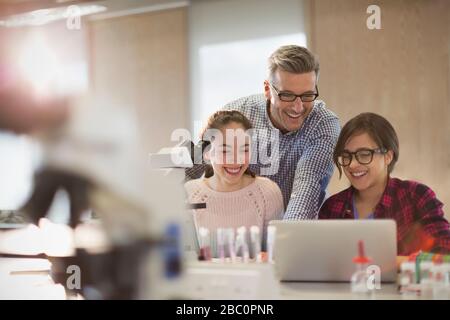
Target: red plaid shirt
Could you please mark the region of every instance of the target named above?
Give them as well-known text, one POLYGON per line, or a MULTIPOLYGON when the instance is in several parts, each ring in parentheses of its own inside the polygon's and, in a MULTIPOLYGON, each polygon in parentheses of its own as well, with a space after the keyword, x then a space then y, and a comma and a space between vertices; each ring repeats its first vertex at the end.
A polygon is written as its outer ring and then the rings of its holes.
MULTIPOLYGON (((422 184, 412 181, 390 178, 380 201, 376 207, 374 213, 374 219, 392 219, 396 221, 397 227, 397 241, 398 255, 409 255, 420 250, 444 254, 450 254, 450 231, 448 221, 444 218, 444 214, 442 209, 443 205, 436 197, 434 192, 428 187, 422 184)), ((350 187, 328 198, 320 209, 319 219, 354 219, 352 200, 354 188, 350 187)))

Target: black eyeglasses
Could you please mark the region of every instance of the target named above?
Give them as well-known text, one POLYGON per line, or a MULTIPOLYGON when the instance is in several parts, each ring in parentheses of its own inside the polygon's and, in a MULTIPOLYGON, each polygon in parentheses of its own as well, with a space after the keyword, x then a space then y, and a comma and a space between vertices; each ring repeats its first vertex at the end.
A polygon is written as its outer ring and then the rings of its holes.
POLYGON ((278 96, 281 101, 287 102, 291 102, 295 101, 299 96, 302 102, 311 102, 315 100, 316 100, 319 95, 319 92, 317 86, 317 84, 315 88, 316 92, 314 93, 306 93, 299 95, 293 93, 287 92, 279 92, 277 88, 271 83, 269 81, 269 85, 274 89, 278 96))
POLYGON ((360 164, 364 165, 372 163, 373 157, 374 153, 380 154, 384 154, 388 151, 384 148, 379 148, 377 149, 360 149, 355 152, 343 151, 339 157, 338 158, 338 163, 342 166, 348 166, 351 164, 354 154, 356 161, 360 164))

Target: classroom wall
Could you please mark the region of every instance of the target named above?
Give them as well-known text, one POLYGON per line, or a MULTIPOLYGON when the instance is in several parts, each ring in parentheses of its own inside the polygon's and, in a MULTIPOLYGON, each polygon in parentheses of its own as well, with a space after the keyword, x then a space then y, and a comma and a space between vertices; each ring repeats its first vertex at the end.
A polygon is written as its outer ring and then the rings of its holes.
POLYGON ((267 0, 192 0, 189 7, 189 34, 190 100, 191 128, 196 139, 204 123, 196 124, 205 120, 212 113, 227 103, 240 97, 263 92, 263 83, 266 77, 267 58, 278 46, 294 42, 306 46, 303 0, 285 0, 281 1, 267 0))
MULTIPOLYGON (((450 2, 445 0, 369 0, 307 0, 309 47, 319 56, 321 64, 320 89, 321 97, 340 118, 342 124, 360 112, 369 111, 378 113, 386 117, 396 128, 400 141, 400 158, 393 175, 398 177, 417 180, 429 185, 445 205, 446 217, 450 218, 450 58, 450 2), (369 16, 365 9, 373 3, 381 8, 381 30, 369 30, 366 25, 366 21, 369 16)), ((339 182, 336 171, 330 186, 330 192, 334 193, 348 186, 345 178, 339 182)))
POLYGON ((93 21, 89 22, 91 59, 90 63, 91 84, 96 96, 107 97, 117 106, 135 109, 139 120, 140 137, 143 142, 143 147, 148 153, 176 144, 169 139, 173 130, 179 128, 186 128, 188 124, 188 63, 187 40, 187 9, 183 7, 174 9, 130 15, 93 21))

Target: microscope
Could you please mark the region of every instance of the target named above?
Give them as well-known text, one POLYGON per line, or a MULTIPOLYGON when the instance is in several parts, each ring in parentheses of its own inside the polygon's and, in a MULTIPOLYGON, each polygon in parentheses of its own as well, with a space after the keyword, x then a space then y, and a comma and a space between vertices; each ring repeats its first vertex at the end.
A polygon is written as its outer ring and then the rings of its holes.
MULTIPOLYGON (((176 290, 163 290, 166 283, 173 287, 182 272, 182 253, 183 220, 186 216, 185 194, 183 189, 184 171, 176 174, 169 169, 162 170, 149 162, 148 156, 140 147, 137 131, 137 122, 132 108, 117 108, 109 101, 100 101, 92 97, 87 97, 82 101, 78 101, 67 123, 61 127, 40 133, 37 137, 43 146, 43 158, 42 165, 35 175, 33 192, 28 200, 19 211, 31 224, 39 225, 48 214, 56 194, 61 190, 65 190, 70 206, 70 213, 67 225, 73 233, 73 248, 63 255, 44 252, 36 257, 47 258, 51 263, 51 275, 55 283, 64 285, 68 297, 80 295, 86 299, 166 299, 176 297, 176 290), (71 271, 75 268, 80 271, 79 281, 74 283, 71 271), (85 219, 89 212, 98 219, 85 219)), ((190 150, 185 148, 188 153, 190 162, 190 150)), ((60 239, 49 239, 56 242, 60 239)))
MULTIPOLYGON (((169 148, 149 157, 139 141, 138 123, 132 107, 120 105, 104 96, 100 97, 94 92, 71 92, 71 83, 60 83, 69 76, 52 81, 46 74, 47 63, 56 70, 53 59, 43 53, 45 61, 37 60, 27 41, 23 38, 27 61, 21 69, 14 65, 19 58, 18 49, 14 44, 19 40, 12 31, 5 31, 6 39, 12 43, 2 42, 0 57, 11 59, 2 61, 2 74, 12 74, 24 91, 8 91, 13 97, 11 106, 23 101, 20 92, 30 93, 33 88, 32 82, 46 93, 63 98, 70 96, 82 96, 76 100, 71 99, 70 115, 65 122, 33 133, 33 137, 42 147, 42 162, 34 177, 34 186, 30 197, 17 213, 25 218, 42 239, 37 243, 29 243, 37 248, 27 253, 8 251, 0 239, 0 256, 11 257, 44 258, 51 262, 51 275, 54 282, 63 286, 69 298, 80 295, 87 299, 133 299, 150 298, 165 299, 179 297, 178 279, 183 272, 183 256, 184 235, 192 231, 192 221, 187 221, 184 187, 184 170, 172 155, 179 155, 188 166, 198 162, 197 158, 205 146, 202 141, 198 146, 189 141, 183 142, 175 148, 169 148), (51 223, 47 218, 61 189, 66 193, 69 206, 69 215, 66 228, 51 223), (68 244, 64 251, 52 250, 58 245, 68 244), (60 236, 60 230, 64 230, 64 242, 60 236), (91 214, 95 218, 85 218, 91 214), (38 72, 32 68, 38 66, 38 72)), ((10 130, 12 125, 7 120, 0 125, 10 130)), ((12 228, 1 233, 13 233, 20 230, 12 228)), ((23 115, 30 110, 24 102, 23 115)), ((189 247, 194 250, 195 241, 190 241, 189 247)), ((197 208, 205 204, 193 204, 197 208)))

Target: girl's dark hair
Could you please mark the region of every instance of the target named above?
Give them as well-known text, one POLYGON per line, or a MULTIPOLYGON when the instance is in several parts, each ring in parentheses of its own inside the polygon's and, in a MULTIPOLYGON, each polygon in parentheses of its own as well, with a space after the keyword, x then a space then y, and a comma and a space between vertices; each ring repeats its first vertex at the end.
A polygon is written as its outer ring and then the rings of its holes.
MULTIPOLYGON (((202 130, 201 137, 202 140, 205 140, 205 134, 207 130, 214 129, 220 130, 224 127, 230 123, 234 122, 242 125, 246 131, 253 128, 252 124, 241 112, 234 110, 222 110, 216 112, 209 117, 206 127, 202 130)), ((214 172, 211 165, 207 165, 205 172, 205 177, 207 178, 213 176, 214 172)), ((249 175, 255 178, 255 174, 248 168, 244 173, 249 175)))
POLYGON ((362 113, 348 121, 341 130, 333 155, 333 160, 339 171, 339 178, 342 174, 342 169, 338 162, 338 158, 344 150, 345 145, 349 138, 357 134, 366 133, 372 138, 379 148, 382 148, 393 151, 393 158, 391 162, 388 166, 388 173, 390 174, 393 170, 396 163, 399 157, 399 143, 397 135, 393 127, 387 119, 377 114, 367 112, 369 113, 362 113))

